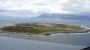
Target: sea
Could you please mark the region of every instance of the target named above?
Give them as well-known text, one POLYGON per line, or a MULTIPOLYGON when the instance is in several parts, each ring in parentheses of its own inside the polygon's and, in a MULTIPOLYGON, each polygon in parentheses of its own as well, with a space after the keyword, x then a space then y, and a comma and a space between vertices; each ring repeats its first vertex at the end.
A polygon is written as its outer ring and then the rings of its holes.
MULTIPOLYGON (((20 17, 10 17, 4 16, 0 16, 0 27, 8 26, 17 24, 18 23, 54 23, 65 24, 69 24, 73 25, 71 24, 77 25, 84 26, 82 27, 90 28, 90 19, 85 19, 83 18, 79 20, 78 18, 80 18, 80 17, 73 19, 75 20, 71 19, 52 19, 48 18, 50 19, 46 18, 42 19, 38 18, 34 18, 20 17)), ((68 44, 81 45, 86 46, 90 46, 90 32, 85 32, 87 33, 71 33, 67 34, 63 33, 59 33, 53 34, 49 36, 32 36, 24 37, 24 38, 33 40, 42 41, 50 42, 57 43, 68 44)), ((1 32, 0 34, 2 34, 1 32)))

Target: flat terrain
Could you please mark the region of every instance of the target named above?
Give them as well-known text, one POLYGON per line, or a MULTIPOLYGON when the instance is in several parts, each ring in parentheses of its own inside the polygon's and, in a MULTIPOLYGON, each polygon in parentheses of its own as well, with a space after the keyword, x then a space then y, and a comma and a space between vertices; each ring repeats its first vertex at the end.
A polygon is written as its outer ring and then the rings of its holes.
POLYGON ((10 32, 23 33, 30 35, 36 34, 35 35, 41 34, 44 35, 49 35, 53 33, 80 33, 87 32, 87 29, 83 27, 74 25, 58 24, 51 24, 43 23, 45 24, 36 23, 32 24, 26 23, 20 23, 22 24, 17 24, 13 26, 9 26, 1 28, 0 27, 1 32, 10 32))

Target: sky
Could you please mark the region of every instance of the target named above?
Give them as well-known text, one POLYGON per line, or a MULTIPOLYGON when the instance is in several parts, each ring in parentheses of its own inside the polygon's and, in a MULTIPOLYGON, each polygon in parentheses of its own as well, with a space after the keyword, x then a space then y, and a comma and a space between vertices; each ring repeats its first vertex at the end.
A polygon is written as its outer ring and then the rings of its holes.
POLYGON ((16 16, 18 17, 19 16, 25 17, 23 16, 30 16, 31 18, 32 15, 36 15, 40 13, 64 13, 68 14, 77 13, 86 12, 90 12, 90 0, 0 0, 0 15, 9 16, 17 17, 16 16))
POLYGON ((18 10, 16 11, 21 10, 26 10, 34 12, 47 12, 56 13, 60 13, 63 12, 61 13, 75 12, 83 12, 90 11, 90 0, 0 0, 0 10, 18 10))

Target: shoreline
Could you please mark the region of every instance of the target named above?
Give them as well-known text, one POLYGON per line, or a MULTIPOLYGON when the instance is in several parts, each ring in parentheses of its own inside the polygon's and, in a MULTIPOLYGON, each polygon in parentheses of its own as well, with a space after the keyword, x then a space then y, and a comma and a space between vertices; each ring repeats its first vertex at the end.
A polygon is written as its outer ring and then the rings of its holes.
POLYGON ((22 36, 26 37, 31 36, 40 36, 44 37, 51 36, 55 36, 59 34, 60 36, 60 34, 63 35, 61 34, 65 35, 76 34, 87 34, 85 33, 89 34, 89 32, 81 33, 67 33, 69 34, 63 33, 57 33, 49 35, 43 35, 41 34, 37 35, 33 34, 35 35, 30 35, 17 33, 5 32, 0 32, 0 36, 10 36, 15 37, 19 36, 17 37, 22 36))
MULTIPOLYGON (((0 33, 0 35, 1 37, 10 37, 10 38, 17 38, 17 39, 26 39, 26 40, 37 40, 37 41, 45 41, 45 42, 55 42, 55 43, 67 43, 66 41, 69 41, 68 43, 70 44, 78 45, 79 43, 74 43, 71 41, 74 40, 75 37, 75 41, 77 41, 77 37, 83 37, 85 35, 85 37, 89 37, 90 33, 69 33, 70 34, 56 33, 56 34, 53 34, 48 36, 44 36, 44 35, 20 35, 20 34, 12 34, 12 33, 8 33, 8 34, 7 33, 0 33), (72 37, 73 39, 69 38, 69 37, 72 37), (63 42, 62 42, 62 39, 63 39, 63 42), (66 39, 69 39, 69 40, 66 39), (59 39, 57 40, 57 39, 59 39), (58 41, 58 40, 60 40, 58 41), (70 39, 71 39, 71 40, 70 39), (70 40, 70 41, 69 40, 70 40)), ((84 45, 84 44, 80 43, 80 45, 84 45)), ((88 44, 85 42, 86 45, 85 46, 88 45, 88 44)), ((80 38, 81 40, 82 38, 80 38)), ((79 40, 79 39, 78 39, 79 40)), ((87 40, 88 40, 88 39, 87 40)), ((89 43, 90 44, 90 43, 89 43)), ((90 45, 89 46, 90 46, 90 45)))
POLYGON ((8 33, 17 34, 18 33, 30 35, 46 35, 44 36, 49 35, 51 35, 53 33, 68 33, 66 34, 71 33, 83 33, 90 32, 90 28, 89 30, 87 27, 75 25, 59 24, 55 24, 45 23, 41 24, 37 23, 32 24, 26 23, 20 23, 22 24, 17 24, 13 26, 5 26, 1 28, 0 27, 0 32, 3 33, 8 33))
MULTIPOLYGON (((71 32, 71 33, 62 33, 61 31, 60 33, 58 32, 58 33, 51 32, 49 35, 44 35, 44 33, 41 34, 34 34, 32 33, 29 35, 27 33, 19 33, 19 32, 3 32, 3 31, 0 31, 0 34, 2 33, 2 34, 5 33, 6 35, 15 35, 18 36, 19 35, 19 36, 22 36, 23 35, 23 36, 52 36, 52 35, 56 35, 56 34, 84 34, 84 33, 89 33, 90 31, 87 31, 87 32, 71 32), (51 34, 52 33, 52 34, 51 34)), ((47 34, 47 33, 46 33, 47 34)), ((1 35, 0 36, 1 36, 1 35)))

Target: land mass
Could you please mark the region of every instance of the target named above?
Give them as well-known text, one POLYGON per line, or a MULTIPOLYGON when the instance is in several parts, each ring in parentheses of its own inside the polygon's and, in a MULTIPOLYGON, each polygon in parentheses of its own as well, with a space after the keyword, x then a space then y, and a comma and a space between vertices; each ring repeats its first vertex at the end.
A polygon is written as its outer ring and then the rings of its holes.
POLYGON ((20 23, 22 24, 17 24, 13 26, 9 26, 0 28, 1 32, 9 32, 14 33, 12 32, 19 33, 24 33, 28 35, 40 35, 38 34, 46 35, 50 35, 56 33, 79 33, 88 32, 88 29, 85 28, 80 26, 73 25, 59 24, 55 24, 43 23, 44 24, 36 23, 32 24, 26 23, 20 23))

